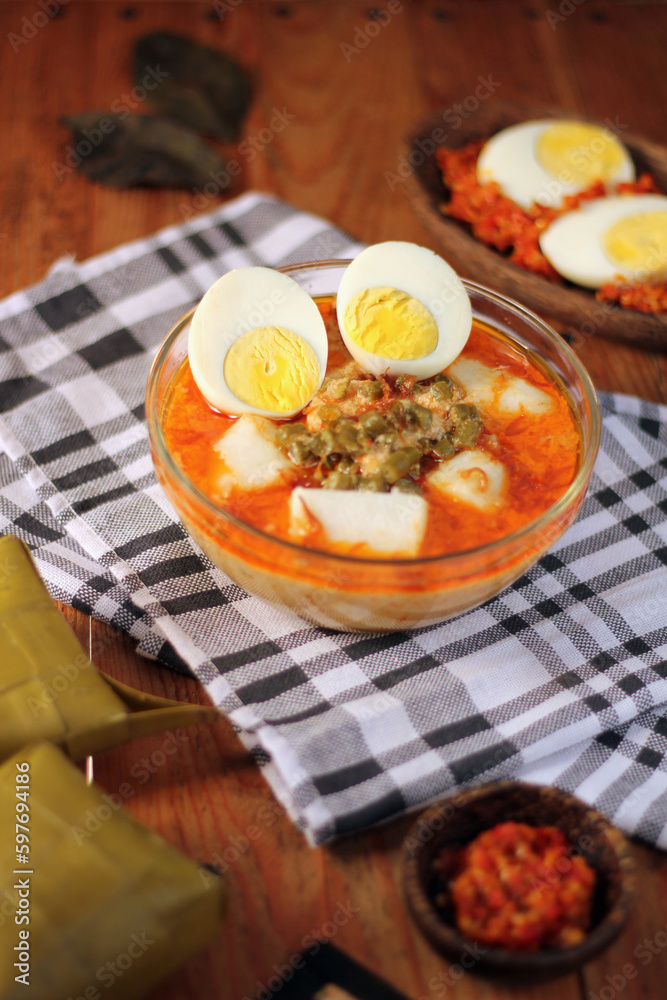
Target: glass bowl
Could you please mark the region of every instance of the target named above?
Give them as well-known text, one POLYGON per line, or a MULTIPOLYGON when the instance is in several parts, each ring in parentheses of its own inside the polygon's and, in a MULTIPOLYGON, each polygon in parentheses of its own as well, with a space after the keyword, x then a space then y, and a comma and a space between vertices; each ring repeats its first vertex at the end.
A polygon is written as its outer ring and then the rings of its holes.
MULTIPOLYGON (((424 558, 374 559, 320 552, 269 535, 235 517, 200 491, 176 463, 166 444, 161 425, 163 406, 171 382, 187 354, 188 331, 194 309, 182 318, 168 334, 155 359, 148 379, 146 411, 154 465, 159 479, 187 531, 212 561, 245 590, 275 605, 291 609, 306 620, 325 627, 348 631, 395 631, 437 623, 480 604, 498 594, 526 571, 569 527, 583 502, 599 445, 600 431, 599 405, 589 375, 562 339, 534 314, 506 298, 472 282, 464 281, 475 317, 511 336, 517 346, 533 352, 547 364, 567 391, 581 428, 582 454, 577 476, 560 499, 538 518, 507 537, 464 552, 424 558)), ((290 265, 282 269, 314 297, 335 294, 349 260, 290 265)))

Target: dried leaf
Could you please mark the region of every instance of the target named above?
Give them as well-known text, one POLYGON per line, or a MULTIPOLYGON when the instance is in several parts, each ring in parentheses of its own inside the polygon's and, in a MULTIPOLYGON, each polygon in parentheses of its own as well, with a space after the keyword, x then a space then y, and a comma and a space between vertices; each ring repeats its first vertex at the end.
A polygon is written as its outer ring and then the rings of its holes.
POLYGON ((145 100, 151 104, 162 114, 198 132, 226 141, 234 141, 239 137, 241 124, 250 103, 250 85, 244 70, 235 60, 218 50, 200 45, 178 35, 166 32, 154 32, 139 38, 135 47, 134 68, 136 85, 147 92, 145 100))
POLYGON ((161 118, 139 115, 116 114, 100 112, 85 112, 63 117, 60 122, 73 130, 74 164, 79 173, 98 183, 115 188, 126 188, 135 186, 164 187, 193 189, 202 186, 213 179, 222 190, 230 180, 220 159, 198 135, 161 118))

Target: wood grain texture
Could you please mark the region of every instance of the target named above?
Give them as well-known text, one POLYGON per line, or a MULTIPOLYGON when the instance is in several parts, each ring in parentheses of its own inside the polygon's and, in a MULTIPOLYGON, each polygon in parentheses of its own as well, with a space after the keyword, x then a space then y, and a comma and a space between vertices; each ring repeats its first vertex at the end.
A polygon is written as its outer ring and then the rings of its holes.
MULTIPOLYGON (((7 141, 0 163, 0 294, 8 294, 41 279, 55 259, 67 253, 83 259, 191 216, 251 187, 273 192, 297 206, 326 216, 361 240, 406 239, 437 249, 437 243, 417 219, 400 185, 392 187, 387 175, 396 170, 402 139, 420 119, 474 91, 480 76, 499 81, 499 97, 548 104, 599 119, 618 116, 636 133, 665 144, 665 37, 667 9, 663 4, 586 1, 561 21, 549 22, 561 0, 459 0, 404 0, 381 27, 370 11, 386 9, 387 1, 313 0, 230 3, 222 21, 210 3, 70 0, 57 16, 20 42, 40 7, 32 0, 0 2, 0 128, 7 141), (241 144, 215 147, 239 163, 241 171, 233 189, 197 199, 184 191, 104 190, 63 169, 70 137, 57 121, 61 115, 89 109, 109 109, 115 100, 142 111, 131 92, 130 51, 137 36, 158 29, 178 32, 233 53, 253 74, 256 90, 241 144), (285 128, 275 128, 278 110, 289 120, 285 128)), ((663 854, 635 845, 639 875, 638 902, 626 931, 608 952, 576 974, 539 987, 504 989, 446 964, 427 944, 407 915, 402 896, 401 850, 412 817, 314 851, 307 847, 227 721, 140 740, 95 758, 95 779, 110 792, 129 785, 125 808, 197 860, 218 863, 230 885, 230 914, 211 945, 152 993, 154 1000, 238 1000, 251 996, 316 933, 334 932, 333 940, 411 997, 427 1000, 591 1000, 623 976, 622 1000, 664 997, 665 955, 656 942, 667 924, 667 865, 663 854)), ((136 655, 130 640, 72 610, 62 609, 102 669, 143 690, 199 702, 207 697, 198 685, 136 655)), ((667 358, 593 336, 575 345, 598 387, 667 402, 667 358)))

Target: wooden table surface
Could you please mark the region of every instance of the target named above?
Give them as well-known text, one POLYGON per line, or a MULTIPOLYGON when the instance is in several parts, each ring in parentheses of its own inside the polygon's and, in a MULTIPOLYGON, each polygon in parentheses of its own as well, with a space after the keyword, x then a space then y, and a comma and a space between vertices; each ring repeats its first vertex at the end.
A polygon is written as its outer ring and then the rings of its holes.
MULTIPOLYGON (((57 179, 53 164, 62 162, 70 136, 57 122, 62 113, 109 108, 113 101, 131 99, 130 52, 137 36, 157 28, 179 32, 233 53, 252 72, 256 92, 244 133, 255 145, 225 149, 242 167, 235 190, 211 197, 208 208, 251 187, 273 192, 298 207, 324 215, 361 240, 405 239, 438 248, 416 220, 402 190, 384 175, 395 170, 401 139, 415 122, 436 109, 453 108, 486 80, 499 98, 545 103, 619 123, 657 142, 667 143, 667 6, 658 3, 569 0, 506 2, 415 0, 265 2, 226 0, 209 3, 70 0, 50 19, 40 16, 48 0, 1 1, 0 128, 5 137, 0 165, 0 293, 4 295, 40 280, 55 259, 67 253, 83 259, 181 220, 192 196, 178 191, 112 191, 89 183, 72 171, 57 179), (274 109, 289 112, 289 125, 264 142, 274 109)), ((334 943, 387 978, 408 996, 425 1000, 526 997, 566 1000, 657 1000, 666 996, 667 858, 656 851, 635 845, 640 880, 633 915, 622 937, 600 958, 577 973, 541 987, 502 989, 469 973, 457 980, 417 932, 403 906, 400 858, 409 818, 313 851, 287 818, 225 719, 215 725, 178 731, 178 753, 164 754, 164 736, 141 740, 95 759, 95 779, 111 792, 127 781, 134 789, 126 808, 192 857, 224 867, 230 894, 229 916, 210 945, 150 994, 161 1000, 237 1000, 251 996, 301 948, 305 935, 331 932, 331 918, 341 906, 350 914, 335 933, 334 943)), ((197 683, 139 658, 127 638, 65 607, 63 611, 101 669, 141 689, 193 702, 206 700, 197 683)), ((597 386, 667 403, 667 357, 593 336, 576 345, 597 386)))

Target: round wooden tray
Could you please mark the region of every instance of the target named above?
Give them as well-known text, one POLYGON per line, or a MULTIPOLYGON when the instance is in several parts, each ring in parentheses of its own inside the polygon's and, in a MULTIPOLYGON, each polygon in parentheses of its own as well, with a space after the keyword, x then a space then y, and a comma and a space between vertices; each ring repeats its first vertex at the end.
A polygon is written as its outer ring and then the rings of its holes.
MULTIPOLYGON (((454 131, 443 117, 446 112, 437 112, 419 124, 406 139, 400 163, 405 175, 405 187, 416 214, 438 241, 445 259, 462 275, 498 291, 541 314, 574 335, 576 339, 596 335, 667 351, 667 314, 656 315, 641 313, 596 301, 594 292, 580 288, 568 282, 561 284, 523 270, 510 262, 503 254, 476 240, 466 224, 444 216, 439 207, 450 198, 435 159, 435 150, 439 147, 457 149, 472 141, 489 137, 503 128, 521 121, 549 117, 578 117, 568 112, 507 102, 488 101, 454 131)), ((667 148, 623 131, 618 134, 633 156, 638 174, 649 171, 663 192, 667 192, 667 148)))

